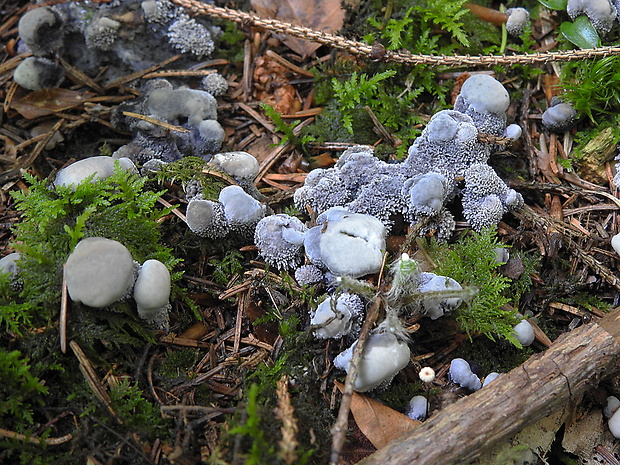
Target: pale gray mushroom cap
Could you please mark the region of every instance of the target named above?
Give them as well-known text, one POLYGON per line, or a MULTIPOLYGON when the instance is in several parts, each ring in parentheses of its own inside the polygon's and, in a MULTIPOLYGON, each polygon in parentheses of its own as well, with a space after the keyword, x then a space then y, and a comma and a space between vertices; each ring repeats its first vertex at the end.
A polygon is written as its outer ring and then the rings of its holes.
POLYGON ((525 319, 522 319, 514 328, 514 334, 517 340, 525 347, 530 345, 534 342, 535 338, 535 334, 533 326, 525 319))
POLYGON ((518 7, 516 8, 508 8, 506 11, 508 18, 506 22, 506 28, 508 33, 513 36, 520 36, 524 31, 528 24, 530 20, 530 16, 529 11, 524 8, 518 7))
POLYGON ((230 227, 234 229, 239 228, 243 229, 247 226, 253 227, 257 222, 265 216, 266 207, 261 203, 245 192, 241 187, 232 185, 226 187, 220 191, 219 198, 219 202, 223 205, 224 213, 230 227))
POLYGON ((613 415, 615 411, 617 411, 620 406, 620 399, 614 396, 608 396, 606 405, 603 410, 603 415, 604 413, 605 417, 609 418, 613 415))
POLYGON ((77 161, 62 169, 58 172, 54 181, 54 186, 60 186, 71 187, 74 191, 76 186, 90 176, 94 175, 91 181, 108 178, 113 174, 116 160, 120 164, 121 168, 131 173, 137 173, 137 170, 133 162, 127 158, 121 158, 115 159, 108 156, 96 156, 77 161))
POLYGON ((221 238, 225 236, 229 233, 229 227, 224 213, 224 209, 221 203, 207 200, 203 200, 200 196, 195 196, 188 204, 186 211, 186 221, 191 231, 200 236, 215 239, 221 238))
POLYGON ((256 158, 252 155, 243 151, 236 151, 234 152, 224 152, 213 155, 209 163, 215 166, 228 174, 234 178, 239 179, 251 179, 255 178, 259 171, 259 164, 256 158))
POLYGON ((314 335, 318 338, 325 339, 332 338, 337 339, 349 334, 354 330, 359 327, 359 322, 363 309, 363 304, 359 296, 353 294, 343 293, 336 298, 329 296, 318 306, 311 319, 310 325, 315 326, 323 325, 314 331, 314 335))
POLYGON ((380 271, 383 260, 383 256, 386 246, 386 229, 382 222, 372 216, 361 214, 350 214, 337 221, 328 222, 321 235, 319 246, 321 260, 330 272, 337 276, 344 276, 359 277, 380 271))
POLYGON ((163 84, 149 92, 146 102, 147 111, 151 114, 163 119, 168 122, 172 122, 182 119, 187 118, 189 124, 196 127, 205 120, 215 120, 217 117, 217 101, 212 95, 204 91, 189 89, 173 89, 169 82, 168 85, 163 84))
MULTIPOLYGON (((428 293, 442 291, 457 291, 462 290, 462 286, 457 281, 452 278, 438 275, 428 272, 421 272, 418 277, 418 292, 423 294, 428 293)), ((439 297, 423 296, 421 300, 423 310, 427 316, 434 320, 455 309, 462 303, 462 299, 458 297, 439 297)))
POLYGON ((14 71, 13 78, 16 83, 22 87, 29 90, 38 90, 58 87, 63 80, 65 75, 63 70, 52 61, 45 58, 33 57, 28 57, 21 62, 14 71))
POLYGON ((431 216, 436 215, 440 212, 450 191, 450 183, 444 175, 434 172, 428 172, 428 173, 411 178, 404 183, 403 188, 403 194, 407 197, 409 209, 414 216, 423 215, 431 216))
POLYGON ((171 279, 169 270, 163 263, 157 260, 152 259, 144 262, 140 269, 134 286, 133 295, 140 317, 149 321, 161 321, 167 314, 167 308, 169 301, 171 285, 171 279))
MULTIPOLYGON (((467 79, 463 85, 459 97, 465 106, 471 106, 476 112, 481 113, 505 114, 510 104, 510 100, 508 92, 501 83, 491 76, 486 74, 474 74, 467 79)), ((455 109, 460 111, 455 103, 455 109)))
POLYGON ((89 237, 81 240, 68 258, 64 268, 64 275, 69 295, 73 301, 80 302, 86 305, 97 308, 108 306, 127 295, 134 283, 134 262, 128 249, 120 242, 101 237, 89 237))
POLYGON ((600 33, 605 34, 610 31, 613 26, 614 21, 617 15, 616 7, 608 0, 568 0, 566 11, 573 20, 581 14, 585 14, 590 20, 595 29, 600 33))
POLYGON ((271 215, 261 219, 256 226, 254 237, 255 244, 258 248, 261 255, 267 263, 280 269, 293 268, 301 263, 303 256, 303 248, 304 236, 306 229, 305 225, 298 219, 285 214, 278 214, 276 215, 271 215))
MULTIPOLYGON (((410 350, 407 344, 396 337, 392 332, 370 334, 358 367, 358 375, 354 384, 353 389, 359 392, 369 391, 383 385, 389 384, 397 373, 408 365, 410 356, 410 350)), ((334 358, 334 366, 342 370, 349 371, 352 354, 357 342, 334 358)))
POLYGON ((50 54, 61 47, 63 43, 63 31, 64 21, 60 14, 54 9, 50 7, 45 6, 30 10, 21 17, 18 25, 19 35, 26 45, 35 56, 44 56, 50 54))
POLYGON ((0 259, 0 272, 9 274, 12 278, 16 278, 19 272, 19 268, 17 263, 20 259, 21 255, 17 252, 8 254, 0 259))
POLYGON ((518 140, 521 137, 522 133, 522 129, 519 125, 515 124, 511 124, 506 127, 503 136, 506 137, 510 138, 514 140, 518 140))
POLYGON ((499 377, 500 373, 495 372, 491 372, 485 377, 482 386, 483 387, 489 384, 499 377))
POLYGON ((483 386, 478 376, 472 372, 471 368, 468 362, 461 358, 456 358, 451 361, 449 372, 449 376, 452 381, 460 386, 474 391, 478 390, 483 386))
POLYGON ((414 420, 422 421, 427 417, 428 411, 428 402, 426 397, 422 395, 417 395, 412 398, 409 403, 407 409, 405 413, 408 417, 414 420))
POLYGON ((556 132, 564 132, 570 130, 574 125, 577 119, 577 112, 569 103, 560 102, 548 108, 542 115, 542 121, 545 127, 550 130, 556 132))
POLYGON ((118 33, 121 28, 121 23, 113 19, 104 16, 91 20, 84 30, 84 34, 86 45, 90 48, 98 49, 104 51, 108 51, 112 49, 116 40, 118 37, 118 33))

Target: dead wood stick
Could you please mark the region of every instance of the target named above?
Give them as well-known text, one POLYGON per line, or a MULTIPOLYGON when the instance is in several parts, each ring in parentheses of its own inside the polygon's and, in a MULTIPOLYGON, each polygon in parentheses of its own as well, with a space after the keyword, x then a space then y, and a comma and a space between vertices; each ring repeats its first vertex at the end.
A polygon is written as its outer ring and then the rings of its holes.
POLYGON ((499 377, 489 385, 446 408, 425 422, 421 426, 361 461, 359 465, 407 465, 468 464, 486 450, 557 410, 571 400, 576 400, 584 392, 603 378, 620 371, 620 310, 616 310, 598 322, 585 325, 563 335, 545 352, 535 355, 522 365, 499 377))

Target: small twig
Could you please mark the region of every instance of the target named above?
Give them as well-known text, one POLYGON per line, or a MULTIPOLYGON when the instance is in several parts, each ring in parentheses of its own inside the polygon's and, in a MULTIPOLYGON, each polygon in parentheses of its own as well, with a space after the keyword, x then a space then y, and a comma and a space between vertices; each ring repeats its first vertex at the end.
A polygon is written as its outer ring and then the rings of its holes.
POLYGON ((34 436, 26 435, 1 428, 0 429, 0 436, 11 439, 15 439, 20 441, 38 445, 43 446, 47 445, 54 446, 63 444, 73 439, 73 435, 71 434, 55 438, 41 438, 34 436))
POLYGON ((338 465, 339 459, 346 436, 347 426, 353 391, 353 386, 357 377, 359 364, 367 339, 374 324, 379 314, 383 299, 379 294, 374 300, 371 307, 368 312, 363 325, 355 348, 353 352, 343 392, 337 419, 331 430, 332 438, 332 444, 330 456, 330 465, 338 465))
POLYGON ((174 131, 186 133, 190 133, 191 131, 187 129, 164 122, 151 117, 136 113, 128 111, 124 111, 121 113, 125 116, 131 117, 142 120, 169 130, 174 131))

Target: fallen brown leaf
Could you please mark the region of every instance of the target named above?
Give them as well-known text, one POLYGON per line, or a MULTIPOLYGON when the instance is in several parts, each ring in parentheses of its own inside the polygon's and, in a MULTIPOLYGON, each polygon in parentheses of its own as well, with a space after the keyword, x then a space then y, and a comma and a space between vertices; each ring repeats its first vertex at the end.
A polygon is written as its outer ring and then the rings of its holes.
MULTIPOLYGON (((411 419, 405 415, 386 406, 375 400, 354 392, 351 404, 351 411, 356 422, 359 428, 374 446, 379 449, 408 432, 416 428, 422 422, 411 419)), ((342 394, 345 385, 336 381, 336 385, 342 394)))
POLYGON ((65 110, 79 106, 96 94, 89 92, 80 92, 59 88, 50 88, 31 92, 24 97, 19 99, 14 99, 11 103, 11 107, 17 111, 24 117, 28 119, 32 119, 50 114, 57 111, 65 110))
MULTIPOLYGON (((341 7, 341 0, 251 0, 251 6, 262 17, 271 18, 325 32, 335 32, 342 28, 345 12, 341 7)), ((309 41, 288 36, 283 36, 282 40, 289 48, 305 58, 318 49, 321 45, 309 41)))

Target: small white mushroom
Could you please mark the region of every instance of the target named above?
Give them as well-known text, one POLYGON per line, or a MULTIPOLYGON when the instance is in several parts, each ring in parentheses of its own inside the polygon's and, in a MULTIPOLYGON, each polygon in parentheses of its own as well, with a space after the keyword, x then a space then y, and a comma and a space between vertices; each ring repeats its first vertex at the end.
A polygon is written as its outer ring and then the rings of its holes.
POLYGON ((499 378, 500 373, 495 372, 491 372, 485 377, 482 386, 483 387, 489 384, 494 381, 498 376, 499 378))
MULTIPOLYGON (((353 387, 356 391, 362 392, 369 391, 383 385, 389 384, 397 373, 409 364, 410 350, 407 344, 396 337, 392 332, 370 334, 358 367, 358 374, 353 387)), ((357 340, 352 346, 337 356, 333 365, 348 372, 353 352, 357 343, 357 340)))
POLYGON ((318 338, 325 339, 332 338, 336 339, 346 335, 350 334, 352 330, 359 329, 359 322, 360 316, 363 310, 363 305, 361 300, 357 295, 344 293, 336 299, 332 296, 328 297, 318 306, 311 319, 310 324, 317 327, 313 334, 318 338))
POLYGON ((144 262, 138 273, 133 292, 134 301, 136 301, 138 313, 140 317, 148 321, 160 322, 167 319, 167 310, 169 302, 171 283, 171 277, 168 269, 162 262, 152 259, 144 262))
POLYGON ((256 158, 247 152, 239 151, 233 152, 226 152, 215 154, 208 163, 219 168, 231 176, 236 179, 252 179, 259 173, 259 164, 256 158))
POLYGON ((58 87, 63 80, 65 75, 63 70, 52 61, 45 58, 33 57, 28 57, 19 64, 14 71, 13 78, 16 83, 22 87, 29 90, 38 90, 58 87))
POLYGON ((99 308, 107 306, 119 300, 128 294, 135 280, 133 260, 129 251, 124 245, 117 241, 101 237, 89 237, 81 240, 67 259, 64 269, 64 275, 69 295, 73 301, 80 302, 89 306, 99 308))
POLYGON ((612 247, 617 254, 620 255, 620 233, 615 235, 614 235, 611 240, 611 243, 612 247))
POLYGON ((92 181, 108 178, 114 173, 115 161, 119 163, 121 168, 131 173, 137 173, 137 169, 131 160, 127 158, 120 158, 117 160, 108 156, 95 156, 77 161, 66 167, 60 170, 57 174, 53 184, 56 186, 62 186, 69 187, 73 190, 88 177, 93 176, 92 181))
POLYGON ((617 409, 614 414, 610 417, 608 422, 608 426, 612 434, 615 438, 620 439, 620 409, 617 409))
POLYGON ((534 342, 535 338, 535 334, 533 326, 525 319, 522 319, 514 328, 514 333, 517 340, 525 347, 530 345, 534 342))
POLYGON ((607 403, 603 410, 603 414, 604 414, 606 418, 610 418, 618 409, 620 406, 620 399, 614 396, 608 396, 607 399, 607 403))

